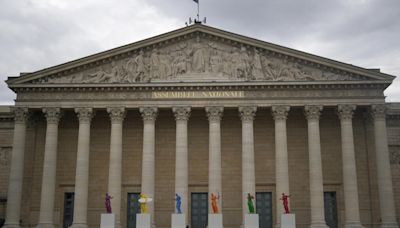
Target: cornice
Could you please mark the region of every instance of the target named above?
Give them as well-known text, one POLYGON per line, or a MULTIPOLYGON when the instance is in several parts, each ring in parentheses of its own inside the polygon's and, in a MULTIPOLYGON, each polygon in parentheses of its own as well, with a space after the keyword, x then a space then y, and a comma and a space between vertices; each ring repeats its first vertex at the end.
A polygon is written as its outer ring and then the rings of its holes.
POLYGON ((98 91, 102 92, 125 91, 180 91, 225 90, 277 90, 288 89, 303 90, 322 89, 326 90, 345 89, 386 89, 390 82, 384 81, 340 81, 318 82, 258 82, 213 82, 173 83, 146 83, 124 84, 44 84, 25 84, 10 86, 15 93, 24 92, 73 92, 98 91))
POLYGON ((63 76, 106 63, 133 55, 141 50, 148 50, 168 44, 177 42, 188 39, 194 36, 200 35, 213 40, 217 40, 231 44, 240 46, 244 46, 248 48, 257 48, 269 55, 301 63, 318 69, 327 70, 344 75, 357 76, 367 80, 383 80, 390 84, 395 77, 390 75, 344 63, 307 53, 252 38, 225 31, 200 24, 185 27, 177 30, 129 44, 72 61, 59 65, 41 70, 18 77, 11 77, 6 81, 10 88, 14 85, 38 79, 44 77, 56 77, 63 76))

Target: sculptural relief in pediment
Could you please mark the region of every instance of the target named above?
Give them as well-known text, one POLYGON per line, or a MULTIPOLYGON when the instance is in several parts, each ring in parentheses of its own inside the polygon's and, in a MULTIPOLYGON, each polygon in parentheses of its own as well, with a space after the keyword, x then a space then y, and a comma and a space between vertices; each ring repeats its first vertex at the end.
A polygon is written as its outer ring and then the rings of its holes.
POLYGON ((140 50, 131 56, 98 66, 84 70, 78 73, 62 76, 42 78, 38 83, 139 83, 173 81, 316 81, 339 80, 359 80, 357 76, 344 75, 312 67, 301 62, 293 58, 285 58, 272 55, 262 49, 254 48, 249 48, 242 45, 238 46, 197 36, 187 40, 157 48, 140 50))

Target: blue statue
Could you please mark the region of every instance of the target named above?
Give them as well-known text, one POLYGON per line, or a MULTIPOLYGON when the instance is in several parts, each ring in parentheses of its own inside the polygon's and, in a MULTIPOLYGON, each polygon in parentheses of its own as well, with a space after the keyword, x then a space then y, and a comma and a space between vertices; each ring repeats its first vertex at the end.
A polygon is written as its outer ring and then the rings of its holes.
POLYGON ((181 198, 176 192, 175 202, 176 200, 176 211, 178 214, 182 214, 181 207, 181 198))

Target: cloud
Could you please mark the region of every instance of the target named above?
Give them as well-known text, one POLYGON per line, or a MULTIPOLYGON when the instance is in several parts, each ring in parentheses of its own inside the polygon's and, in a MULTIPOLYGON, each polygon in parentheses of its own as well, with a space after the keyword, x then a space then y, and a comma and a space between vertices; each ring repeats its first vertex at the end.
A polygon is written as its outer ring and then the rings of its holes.
MULTIPOLYGON (((7 76, 17 75, 21 72, 30 72, 123 45, 182 27, 189 17, 195 17, 197 13, 196 4, 191 0, 119 0, 115 1, 99 0, 3 0, 0 10, 0 26, 3 30, 0 34, 0 80, 4 81, 7 76)), ((254 0, 250 1, 242 0, 201 0, 200 11, 201 17, 207 16, 208 25, 318 55, 368 68, 380 68, 383 72, 400 76, 400 48, 398 43, 400 33, 400 0, 341 0, 331 1, 309 0, 298 1, 286 0, 254 0)), ((400 83, 398 78, 385 92, 388 101, 400 101, 400 83)), ((0 87, 0 104, 12 104, 15 96, 2 81, 0 87)))

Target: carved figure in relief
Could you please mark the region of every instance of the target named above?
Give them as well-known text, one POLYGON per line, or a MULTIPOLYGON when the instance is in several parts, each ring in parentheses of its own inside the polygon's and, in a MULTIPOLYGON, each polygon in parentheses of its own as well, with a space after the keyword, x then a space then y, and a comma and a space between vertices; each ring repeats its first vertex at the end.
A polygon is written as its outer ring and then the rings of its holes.
POLYGON ((105 204, 107 213, 112 213, 111 203, 111 199, 114 198, 107 193, 106 194, 105 199, 105 204))
POLYGON ((160 63, 159 69, 161 79, 162 78, 165 78, 170 76, 172 75, 171 66, 171 62, 167 55, 163 54, 161 54, 159 55, 160 63))
POLYGON ((242 47, 239 52, 238 52, 236 48, 234 48, 234 51, 232 55, 232 59, 234 68, 234 72, 233 73, 235 78, 242 79, 247 79, 249 66, 249 57, 245 48, 246 47, 242 47))
POLYGON ((239 68, 240 70, 239 65, 241 60, 239 52, 238 52, 236 47, 235 46, 232 50, 231 57, 230 55, 231 59, 232 67, 230 75, 231 74, 233 78, 238 78, 241 76, 238 74, 239 68))
POLYGON ((262 59, 262 63, 264 70, 265 80, 276 80, 276 72, 278 68, 276 64, 270 59, 265 56, 262 56, 261 61, 262 59))
POLYGON ((172 63, 172 67, 173 73, 174 76, 186 73, 187 71, 187 63, 186 61, 187 59, 182 52, 177 52, 177 56, 174 59, 172 63))
POLYGON ((280 69, 280 73, 276 75, 276 80, 283 81, 294 81, 295 79, 294 75, 292 71, 292 67, 289 64, 287 60, 284 60, 282 65, 281 63, 279 66, 280 69))
POLYGON ((148 81, 148 78, 145 77, 146 69, 145 61, 144 57, 144 53, 142 49, 139 53, 139 55, 135 57, 134 62, 135 60, 136 65, 135 80, 141 82, 148 81))
POLYGON ((196 41, 193 45, 193 57, 191 68, 193 72, 200 73, 205 72, 206 68, 206 52, 205 48, 201 42, 200 41, 199 37, 197 37, 196 41))
POLYGON ((89 74, 87 78, 85 79, 84 80, 85 83, 99 83, 103 82, 114 83, 119 81, 119 67, 113 60, 111 63, 111 72, 109 73, 105 71, 102 70, 92 74, 89 74))
POLYGON ((218 50, 213 50, 212 55, 210 58, 210 66, 211 72, 216 73, 221 73, 222 71, 223 66, 222 65, 223 61, 221 55, 218 50))
POLYGON ((147 81, 147 79, 145 76, 146 70, 145 59, 143 50, 141 50, 137 56, 133 58, 129 59, 125 65, 125 68, 127 72, 127 81, 132 83, 133 82, 138 82, 147 81))
POLYGON ((252 75, 255 80, 259 80, 264 79, 264 77, 261 60, 259 52, 257 49, 254 49, 254 54, 252 68, 252 75))
POLYGON ((159 54, 157 48, 153 49, 151 54, 150 57, 150 64, 149 68, 150 78, 153 79, 157 79, 161 77, 161 71, 160 73, 161 68, 162 68, 160 59, 159 54))

